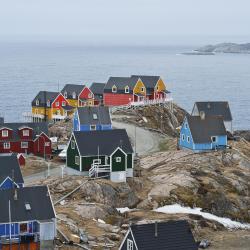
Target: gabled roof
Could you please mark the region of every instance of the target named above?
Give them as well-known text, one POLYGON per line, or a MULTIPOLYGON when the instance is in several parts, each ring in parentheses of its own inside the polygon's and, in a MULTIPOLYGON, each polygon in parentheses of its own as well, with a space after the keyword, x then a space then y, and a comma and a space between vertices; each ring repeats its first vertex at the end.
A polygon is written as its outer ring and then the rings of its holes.
POLYGON ((0 140, 1 141, 6 141, 6 140, 10 141, 15 140, 19 140, 20 138, 19 133, 19 129, 24 127, 28 127, 33 129, 32 136, 33 136, 32 139, 35 139, 37 134, 38 135, 42 133, 42 132, 48 135, 48 123, 44 122, 36 122, 32 123, 5 123, 0 125, 0 129, 3 128, 8 128, 12 130, 13 130, 12 138, 10 139, 4 139, 0 140))
POLYGON ((138 249, 149 250, 164 250, 162 249, 171 250, 199 250, 196 244, 189 225, 187 221, 169 221, 167 222, 161 222, 148 224, 134 225, 131 226, 132 233, 138 249), (155 235, 157 230, 157 236, 155 235))
POLYGON ((203 119, 199 116, 186 116, 192 136, 194 142, 197 143, 211 143, 211 137, 214 136, 226 136, 227 134, 224 123, 222 117, 218 116, 207 116, 203 119))
POLYGON ((208 116, 222 116, 224 121, 232 121, 232 117, 229 105, 229 103, 225 101, 213 101, 211 102, 196 102, 195 105, 197 106, 198 112, 202 112, 201 111, 205 112, 205 115, 208 116))
POLYGON ((1 190, 0 193, 0 223, 9 223, 9 202, 10 200, 11 221, 16 222, 38 220, 42 221, 43 220, 48 220, 52 219, 56 217, 47 186, 33 186, 31 187, 27 187, 15 189, 1 190), (29 204, 31 209, 28 211, 24 205, 29 204), (17 200, 14 199, 15 191, 17 195, 17 200))
POLYGON ((50 103, 52 103, 60 93, 60 92, 41 91, 40 91, 33 100, 32 102, 32 106, 42 107, 46 107, 47 106, 47 102, 49 99, 50 103), (36 105, 36 100, 39 100, 39 105, 36 105))
POLYGON ((99 155, 111 155, 116 148, 119 147, 126 153, 133 153, 133 151, 129 138, 125 129, 116 129, 114 130, 91 131, 84 132, 80 131, 77 131, 73 132, 74 137, 75 137, 78 148, 81 156, 94 156, 98 155, 98 147, 99 149, 99 155))
POLYGON ((160 78, 160 76, 154 76, 138 75, 132 75, 132 77, 136 77, 141 79, 147 89, 154 89, 156 85, 160 78))
POLYGON ((21 172, 19 163, 17 157, 17 155, 13 154, 14 155, 4 156, 0 156, 0 184, 8 177, 9 177, 16 183, 24 183, 23 177, 21 172))
POLYGON ((136 84, 138 80, 138 78, 136 77, 110 77, 106 85, 105 84, 104 92, 108 92, 112 91, 112 87, 115 85, 117 88, 117 93, 124 93, 125 87, 128 86, 130 88, 129 91, 131 94, 133 91, 133 89, 136 84))
POLYGON ((90 89, 94 95, 103 95, 105 85, 107 84, 105 83, 100 83, 94 82, 90 87, 90 89))
POLYGON ((61 92, 63 96, 66 91, 67 93, 67 98, 72 99, 73 92, 75 92, 77 98, 81 92, 86 86, 84 85, 70 84, 66 84, 62 90, 61 92))
POLYGON ((95 125, 100 124, 104 125, 111 124, 110 114, 109 112, 109 108, 105 106, 86 106, 84 107, 78 107, 77 110, 80 122, 80 124, 95 125))

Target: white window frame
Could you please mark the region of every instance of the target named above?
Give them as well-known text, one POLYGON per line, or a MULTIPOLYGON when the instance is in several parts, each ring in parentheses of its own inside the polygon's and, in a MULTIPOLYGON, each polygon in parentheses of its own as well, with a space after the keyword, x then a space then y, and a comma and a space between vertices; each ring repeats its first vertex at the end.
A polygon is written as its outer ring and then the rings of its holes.
POLYGON ((44 146, 47 147, 51 146, 50 145, 50 142, 45 142, 44 146))
POLYGON ((187 136, 187 142, 190 143, 190 136, 187 136))
POLYGON ((145 90, 145 88, 143 87, 141 87, 141 92, 144 92, 145 90))
POLYGON ((133 250, 133 241, 129 239, 127 239, 127 250, 133 250))
POLYGON ((62 106, 66 106, 66 102, 64 101, 62 101, 62 106))
POLYGON ((67 98, 67 92, 65 90, 64 95, 64 97, 67 98))
POLYGON ((217 136, 212 136, 211 139, 213 143, 216 143, 218 140, 217 136), (212 139, 216 138, 215 139, 215 140, 212 139))
POLYGON ((121 157, 116 157, 115 159, 117 163, 121 163, 121 157))
POLYGON ((72 98, 75 99, 76 99, 76 93, 74 91, 72 94, 72 98))
POLYGON ((21 148, 23 149, 27 149, 29 147, 29 143, 25 141, 22 141, 21 144, 21 148))
POLYGON ((75 163, 76 165, 80 165, 80 157, 76 155, 75 158, 75 163))
POLYGON ((89 92, 88 97, 90 99, 93 97, 91 92, 90 94, 89 92))
POLYGON ((47 100, 47 107, 50 107, 50 102, 51 101, 47 100))
POLYGON ((29 136, 30 135, 30 131, 27 129, 26 129, 22 131, 22 135, 25 136, 29 136))
POLYGON ((93 119, 96 120, 98 119, 98 117, 96 113, 93 114, 93 119))
POLYGON ((36 102, 36 106, 39 106, 39 100, 37 98, 36 102))
POLYGON ((188 129, 188 125, 189 124, 185 123, 185 129, 188 129))
POLYGON ((185 134, 182 134, 182 141, 185 141, 185 134))
POLYGON ((116 85, 113 85, 112 88, 112 93, 117 93, 117 89, 116 85))
POLYGON ((73 139, 71 142, 71 149, 75 149, 75 141, 73 139))
POLYGON ((93 162, 93 164, 101 164, 101 159, 94 159, 93 162))
POLYGON ((90 125, 90 129, 91 131, 95 131, 96 129, 96 125, 90 125))
POLYGON ((4 142, 3 144, 3 148, 6 149, 10 149, 10 142, 4 142))
POLYGON ((129 86, 126 86, 125 89, 125 93, 129 93, 129 86))
POLYGON ((3 130, 2 131, 2 137, 8 137, 9 135, 9 131, 5 129, 3 130))
POLYGON ((58 107, 59 107, 60 104, 58 100, 55 104, 57 108, 58 107))

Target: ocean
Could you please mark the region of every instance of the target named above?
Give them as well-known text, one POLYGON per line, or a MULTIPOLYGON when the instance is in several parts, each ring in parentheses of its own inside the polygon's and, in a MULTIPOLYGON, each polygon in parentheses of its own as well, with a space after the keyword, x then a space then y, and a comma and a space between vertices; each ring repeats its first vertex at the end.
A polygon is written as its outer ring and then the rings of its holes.
POLYGON ((106 82, 110 76, 128 76, 132 74, 159 75, 163 78, 172 94, 175 102, 185 109, 190 112, 195 101, 211 101, 224 100, 229 101, 234 121, 234 129, 250 129, 250 55, 238 54, 217 54, 213 56, 181 55, 182 51, 187 53, 198 46, 191 46, 141 47, 123 46, 88 46, 76 44, 34 43, 0 43, 0 88, 1 92, 0 103, 0 116, 4 116, 7 122, 23 121, 22 113, 31 110, 31 101, 40 90, 58 91, 63 88, 64 84, 69 83, 90 85, 93 81, 98 82, 106 82))

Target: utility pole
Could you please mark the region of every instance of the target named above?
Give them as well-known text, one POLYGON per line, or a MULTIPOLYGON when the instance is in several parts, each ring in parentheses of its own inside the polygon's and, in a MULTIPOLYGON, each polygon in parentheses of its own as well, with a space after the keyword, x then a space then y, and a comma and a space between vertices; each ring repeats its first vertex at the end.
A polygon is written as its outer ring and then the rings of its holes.
POLYGON ((137 151, 136 146, 137 146, 136 143, 137 138, 136 135, 137 137, 136 132, 136 124, 135 127, 135 140, 134 145, 135 149, 135 157, 137 152, 136 151, 137 151))

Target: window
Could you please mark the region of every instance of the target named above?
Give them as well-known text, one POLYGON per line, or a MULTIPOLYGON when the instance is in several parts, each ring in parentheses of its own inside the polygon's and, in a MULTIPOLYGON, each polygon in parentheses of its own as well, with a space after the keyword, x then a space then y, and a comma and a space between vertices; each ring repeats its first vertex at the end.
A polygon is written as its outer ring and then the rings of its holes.
POLYGON ((47 103, 47 107, 50 107, 50 101, 48 99, 47 103))
POLYGON ((25 208, 28 212, 29 211, 31 210, 31 207, 29 203, 25 203, 25 208))
POLYGON ((133 250, 133 241, 129 239, 127 239, 127 250, 133 250))
POLYGON ((125 93, 129 93, 129 87, 127 85, 125 88, 125 93))
POLYGON ((190 140, 190 136, 187 136, 187 141, 189 144, 190 140))
POLYGON ((23 130, 23 134, 22 132, 23 136, 29 136, 29 130, 23 130))
POLYGON ((92 98, 92 93, 89 93, 88 96, 88 98, 92 98))
POLYGON ((4 142, 3 147, 4 145, 4 149, 10 149, 10 142, 4 142))
POLYGON ((28 148, 28 142, 21 142, 21 148, 28 148))
POLYGON ((185 136, 186 135, 182 134, 182 141, 185 141, 185 136))
POLYGON ((66 102, 64 101, 62 101, 62 106, 66 106, 66 102))
POLYGON ((75 149, 75 141, 71 141, 71 149, 75 149))
POLYGON ((144 92, 144 87, 141 87, 141 92, 144 92))
POLYGON ((8 130, 2 130, 2 137, 8 137, 8 130))
POLYGON ((64 97, 67 98, 67 92, 65 90, 64 95, 64 97))
POLYGON ((117 92, 117 87, 114 85, 112 88, 112 92, 115 93, 117 92))
POLYGON ((20 233, 27 233, 28 231, 28 227, 27 223, 21 223, 20 226, 20 233))
POLYGON ((212 138, 211 138, 213 143, 217 142, 217 137, 216 136, 212 136, 212 138))
POLYGON ((80 160, 79 156, 75 156, 75 163, 76 165, 80 165, 80 160))
POLYGON ((93 119, 96 120, 97 120, 98 116, 97 118, 97 114, 94 113, 93 115, 93 119))
POLYGON ((121 162, 121 157, 116 157, 116 162, 119 163, 121 162))
POLYGON ((90 130, 96 130, 96 125, 91 125, 90 128, 90 130))
POLYGON ((72 94, 72 98, 75 99, 76 99, 76 93, 74 91, 72 94))
POLYGON ((189 128, 188 127, 188 124, 186 122, 185 124, 185 129, 189 128))
POLYGON ((50 146, 50 142, 45 142, 45 147, 46 147, 50 146))
POLYGON ((39 104, 39 100, 37 98, 36 102, 36 106, 40 105, 39 104))
POLYGON ((59 102, 56 102, 56 107, 59 107, 59 102))

